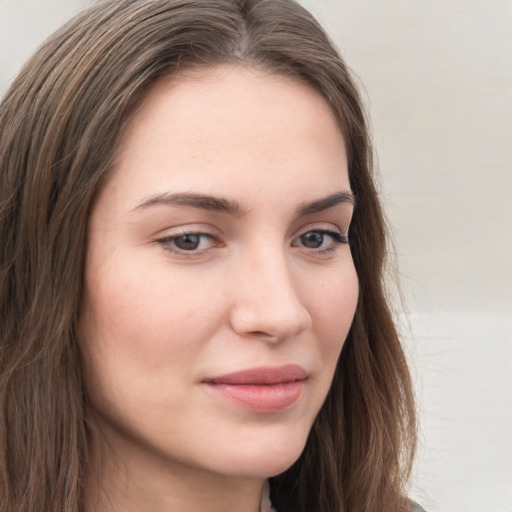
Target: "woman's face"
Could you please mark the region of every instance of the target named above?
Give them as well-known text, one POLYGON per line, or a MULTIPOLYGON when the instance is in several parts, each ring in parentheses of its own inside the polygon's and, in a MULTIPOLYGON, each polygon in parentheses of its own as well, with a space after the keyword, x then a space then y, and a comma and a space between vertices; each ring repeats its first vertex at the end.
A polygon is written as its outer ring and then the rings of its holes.
POLYGON ((285 471, 300 455, 313 422, 329 390, 338 357, 352 321, 358 296, 358 283, 347 239, 353 208, 343 139, 327 102, 309 86, 292 79, 238 67, 225 66, 158 83, 134 114, 121 138, 114 168, 99 194, 90 218, 84 297, 79 325, 80 340, 86 368, 86 383, 94 420, 126 459, 136 456, 145 461, 158 460, 178 469, 221 475, 264 478, 285 471))

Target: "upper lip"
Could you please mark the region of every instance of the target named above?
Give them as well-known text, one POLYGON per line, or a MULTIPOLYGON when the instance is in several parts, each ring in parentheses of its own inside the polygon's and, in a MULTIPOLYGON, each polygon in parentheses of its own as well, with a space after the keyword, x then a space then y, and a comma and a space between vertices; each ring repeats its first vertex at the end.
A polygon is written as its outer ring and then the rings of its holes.
POLYGON ((307 379, 307 373, 305 369, 298 365, 294 364, 289 364, 277 367, 271 367, 263 366, 237 371, 227 374, 215 377, 204 379, 202 382, 214 384, 243 385, 272 385, 303 380, 307 379))

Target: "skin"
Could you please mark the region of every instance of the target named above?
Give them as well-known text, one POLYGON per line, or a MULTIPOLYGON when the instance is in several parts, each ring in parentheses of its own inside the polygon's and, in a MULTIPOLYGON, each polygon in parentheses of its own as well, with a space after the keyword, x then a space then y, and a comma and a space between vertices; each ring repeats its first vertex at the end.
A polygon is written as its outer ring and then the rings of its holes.
POLYGON ((217 511, 258 512, 264 480, 287 469, 300 455, 313 422, 330 387, 336 363, 354 315, 358 296, 358 282, 349 247, 345 242, 354 206, 346 199, 320 211, 297 213, 307 204, 350 190, 343 136, 325 99, 309 86, 289 78, 243 67, 225 66, 168 78, 155 86, 131 118, 121 137, 113 170, 97 197, 90 219, 84 298, 78 327, 86 372, 86 383, 96 435, 93 440, 91 472, 88 479, 87 508, 93 510, 210 512, 217 511), (249 411, 210 391, 204 379, 258 366, 274 367, 291 363, 301 365, 309 374, 298 402, 275 414, 249 411), (165 201, 166 196, 184 193, 209 195, 236 203, 237 211, 223 211, 165 201), (189 233, 204 233, 196 238, 182 237, 189 233))

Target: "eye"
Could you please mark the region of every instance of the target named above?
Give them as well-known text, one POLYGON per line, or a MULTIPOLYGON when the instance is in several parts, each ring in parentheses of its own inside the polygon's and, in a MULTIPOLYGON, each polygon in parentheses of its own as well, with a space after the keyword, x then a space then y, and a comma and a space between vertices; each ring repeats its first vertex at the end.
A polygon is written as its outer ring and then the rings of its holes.
POLYGON ((348 244, 348 238, 346 234, 338 231, 330 230, 321 229, 317 230, 311 230, 301 235, 294 244, 295 245, 299 246, 319 252, 333 250, 337 245, 348 244))
POLYGON ((155 241, 164 247, 164 249, 175 253, 182 254, 191 253, 191 254, 203 252, 216 245, 216 241, 213 236, 206 233, 195 232, 183 233, 178 235, 165 237, 155 241))

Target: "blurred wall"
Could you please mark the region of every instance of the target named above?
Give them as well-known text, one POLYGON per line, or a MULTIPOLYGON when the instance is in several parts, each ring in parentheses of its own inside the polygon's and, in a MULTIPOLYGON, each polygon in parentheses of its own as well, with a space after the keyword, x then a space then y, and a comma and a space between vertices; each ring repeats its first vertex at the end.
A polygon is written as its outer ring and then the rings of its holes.
POLYGON ((512 3, 508 0, 431 0, 427 2, 360 0, 304 1, 322 19, 365 86, 383 182, 383 197, 395 234, 395 242, 409 314, 403 316, 404 332, 415 367, 417 391, 421 406, 422 440, 412 493, 430 512, 511 512, 512 504, 512 197, 512 3))
MULTIPOLYGON (((508 0, 461 0, 418 2, 402 0, 303 0, 324 23, 362 83, 371 118, 382 181, 382 197, 394 230, 396 250, 409 312, 398 312, 413 365, 421 411, 422 441, 411 493, 431 512, 512 512, 512 199, 512 2, 508 0)), ((6 87, 34 48, 69 16, 90 2, 83 0, 0 0, 0 93, 6 87)))
POLYGON ((304 0, 305 4, 320 17, 365 86, 383 184, 383 198, 394 232, 397 253, 409 314, 402 314, 404 334, 414 366, 421 411, 422 439, 412 492, 429 512, 512 512, 512 56, 512 2, 508 0, 432 0, 420 3, 402 0, 304 0))

